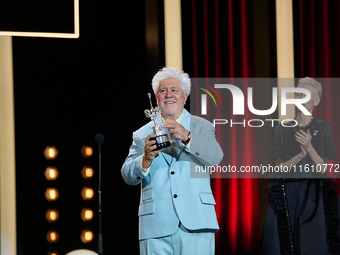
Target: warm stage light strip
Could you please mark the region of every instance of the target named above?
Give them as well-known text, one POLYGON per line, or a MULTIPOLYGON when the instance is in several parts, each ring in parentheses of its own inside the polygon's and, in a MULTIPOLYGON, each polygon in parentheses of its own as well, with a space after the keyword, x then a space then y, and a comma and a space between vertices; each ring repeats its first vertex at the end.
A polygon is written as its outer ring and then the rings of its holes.
POLYGON ((292 0, 276 0, 276 24, 277 58, 277 70, 279 98, 278 102, 279 104, 279 116, 278 116, 280 120, 287 119, 291 119, 295 117, 295 108, 287 106, 287 115, 281 117, 281 96, 280 92, 282 87, 295 87, 294 80, 294 49, 293 26, 293 13, 292 0), (290 79, 283 79, 288 78, 290 79))
POLYGON ((182 70, 182 40, 181 17, 181 0, 164 0, 164 13, 165 35, 165 63, 167 67, 171 66, 182 70))
POLYGON ((12 44, 12 37, 0 37, 0 121, 0 201, 0 254, 13 255, 17 255, 16 244, 16 205, 15 172, 15 156, 14 111, 13 77, 12 44))
POLYGON ((0 36, 14 36, 33 37, 39 37, 60 38, 79 38, 80 33, 79 24, 79 0, 74 0, 74 33, 62 33, 42 32, 24 32, 4 31, 0 31, 0 36))
POLYGON ((278 78, 294 78, 294 54, 293 31, 293 13, 292 0, 276 0, 276 28, 277 50, 277 74, 278 78))

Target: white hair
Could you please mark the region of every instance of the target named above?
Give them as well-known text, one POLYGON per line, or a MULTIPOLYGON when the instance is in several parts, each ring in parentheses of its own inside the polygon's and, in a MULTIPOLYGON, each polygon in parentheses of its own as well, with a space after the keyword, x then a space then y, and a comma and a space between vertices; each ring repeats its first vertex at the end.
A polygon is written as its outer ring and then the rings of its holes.
POLYGON ((301 78, 298 83, 298 87, 300 85, 309 85, 315 88, 316 91, 318 96, 318 99, 320 99, 322 94, 322 86, 319 82, 314 79, 309 77, 304 77, 306 78, 301 78))
POLYGON ((186 93, 189 97, 191 86, 191 82, 188 74, 182 71, 182 72, 177 69, 173 67, 163 67, 161 70, 156 73, 152 80, 152 87, 155 94, 157 94, 158 89, 161 81, 166 79, 170 79, 171 78, 179 80, 181 86, 185 94, 186 93))

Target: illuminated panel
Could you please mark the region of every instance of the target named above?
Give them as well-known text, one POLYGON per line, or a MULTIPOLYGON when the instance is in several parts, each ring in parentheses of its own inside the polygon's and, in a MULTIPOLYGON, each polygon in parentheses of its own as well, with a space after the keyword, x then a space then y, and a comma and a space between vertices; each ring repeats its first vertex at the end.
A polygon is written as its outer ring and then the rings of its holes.
POLYGON ((53 160, 57 157, 58 153, 58 151, 55 146, 47 146, 44 151, 44 155, 47 160, 53 160))
POLYGON ((92 242, 92 241, 94 237, 94 236, 93 232, 89 230, 83 230, 81 233, 80 237, 83 243, 88 243, 92 242))
POLYGON ((91 200, 93 198, 94 194, 94 190, 90 187, 84 187, 81 192, 81 196, 83 199, 84 200, 91 200))
POLYGON ((81 153, 84 158, 88 158, 92 156, 93 154, 93 148, 90 146, 84 145, 81 149, 81 153))
POLYGON ((13 72, 12 49, 12 38, 8 37, 0 37, 0 121, 0 202, 0 254, 13 255, 17 255, 17 248, 16 213, 16 189, 15 166, 15 149, 14 106, 13 72))
POLYGON ((59 195, 59 193, 57 189, 55 188, 47 188, 47 190, 45 192, 45 196, 48 202, 49 201, 54 201, 58 199, 59 195))
POLYGON ((54 230, 50 231, 48 231, 46 235, 46 240, 50 243, 57 243, 59 239, 59 237, 60 237, 58 232, 54 230))
POLYGON ((83 208, 80 214, 81 217, 84 222, 89 221, 91 221, 93 218, 94 214, 92 209, 88 208, 83 208))
POLYGON ((51 180, 56 180, 58 178, 59 174, 59 173, 56 167, 47 167, 47 168, 44 173, 46 179, 50 181, 51 180))
POLYGON ((48 209, 45 215, 46 218, 48 222, 54 222, 58 220, 59 216, 59 214, 57 210, 53 209, 48 209))
POLYGON ((73 4, 68 1, 37 1, 39 0, 31 1, 12 1, 9 0, 0 2, 0 35, 7 36, 45 37, 58 38, 79 38, 79 0, 74 0, 73 4), (69 17, 69 24, 64 23, 65 17, 69 17), (65 30, 65 27, 71 27, 72 27, 71 31, 65 30), (71 8, 64 8, 69 6, 71 8), (71 11, 70 15, 67 14, 71 11))
POLYGON ((84 179, 89 179, 93 177, 94 173, 94 171, 92 167, 88 166, 84 166, 81 171, 81 174, 84 179))
POLYGON ((181 0, 164 0, 164 9, 165 43, 165 56, 166 66, 169 67, 169 66, 174 67, 182 71, 182 31, 181 26, 182 28, 181 21, 181 0))
MULTIPOLYGON (((280 121, 287 119, 293 119, 295 116, 295 109, 294 105, 290 105, 287 108, 287 115, 281 115, 281 87, 295 87, 294 79, 281 79, 284 78, 294 78, 294 42, 293 19, 293 7, 292 0, 276 0, 276 38, 277 46, 276 44, 277 52, 277 69, 278 85, 277 85, 279 93, 278 96, 279 100, 278 104, 279 110, 279 117, 280 121)), ((288 97, 293 99, 293 94, 288 97)))

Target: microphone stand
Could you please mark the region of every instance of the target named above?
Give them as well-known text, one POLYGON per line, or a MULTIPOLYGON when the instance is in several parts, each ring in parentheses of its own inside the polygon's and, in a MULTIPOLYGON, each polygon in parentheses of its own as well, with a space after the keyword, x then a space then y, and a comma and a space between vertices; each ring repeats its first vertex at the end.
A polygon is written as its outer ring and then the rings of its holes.
POLYGON ((103 253, 103 247, 102 228, 102 209, 101 184, 101 145, 104 141, 104 136, 101 134, 97 134, 95 137, 95 139, 97 143, 99 146, 99 181, 98 194, 99 208, 98 206, 99 212, 99 223, 98 242, 98 255, 102 255, 103 253))

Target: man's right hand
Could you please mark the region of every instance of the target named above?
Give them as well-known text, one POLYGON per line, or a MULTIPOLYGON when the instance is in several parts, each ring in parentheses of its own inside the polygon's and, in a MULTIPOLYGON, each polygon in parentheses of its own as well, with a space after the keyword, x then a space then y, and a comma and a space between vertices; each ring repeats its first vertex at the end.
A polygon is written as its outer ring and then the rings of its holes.
POLYGON ((161 150, 154 150, 157 148, 155 140, 150 140, 152 134, 149 134, 145 139, 144 154, 143 156, 142 167, 145 169, 149 168, 152 162, 156 156, 161 150))

